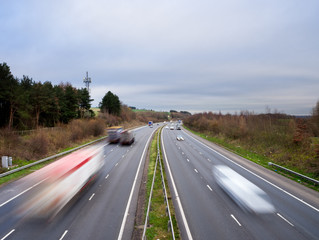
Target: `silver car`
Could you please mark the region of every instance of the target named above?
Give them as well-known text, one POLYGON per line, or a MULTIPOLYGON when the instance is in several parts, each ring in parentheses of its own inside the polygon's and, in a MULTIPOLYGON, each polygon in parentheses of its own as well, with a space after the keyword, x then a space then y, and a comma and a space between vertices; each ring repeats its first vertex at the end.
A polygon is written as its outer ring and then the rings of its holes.
POLYGON ((270 199, 266 193, 261 189, 245 178, 230 168, 224 165, 218 165, 214 166, 212 171, 217 183, 243 210, 254 213, 259 214, 274 213, 275 209, 270 199))

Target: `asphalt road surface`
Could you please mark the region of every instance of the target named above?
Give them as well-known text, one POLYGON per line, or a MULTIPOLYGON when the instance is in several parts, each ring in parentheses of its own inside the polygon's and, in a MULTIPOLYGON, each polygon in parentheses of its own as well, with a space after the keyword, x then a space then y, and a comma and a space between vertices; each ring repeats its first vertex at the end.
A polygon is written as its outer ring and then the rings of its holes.
POLYGON ((185 130, 172 130, 163 127, 162 136, 162 144, 166 165, 167 176, 170 176, 170 188, 176 211, 182 239, 294 239, 298 240, 307 239, 319 239, 319 196, 317 192, 313 191, 238 156, 197 137, 185 130), (212 174, 212 166, 221 164, 226 165, 250 181, 267 193, 276 210, 273 214, 255 214, 244 211, 220 188, 212 174), (183 135, 184 141, 176 141, 177 135, 183 135))
MULTIPOLYGON (((162 134, 162 146, 165 165, 182 239, 312 239, 319 239, 319 194, 283 177, 195 136, 184 130, 172 130, 163 127, 162 134), (212 174, 212 166, 218 164, 226 165, 256 185, 267 193, 276 209, 275 213, 263 215, 252 214, 244 211, 218 186, 212 174), (176 135, 182 135, 185 140, 180 142, 176 140, 176 135)), ((49 220, 20 218, 16 210, 28 197, 42 182, 37 185, 27 185, 24 178, 1 187, 0 192, 0 240, 21 239, 52 239, 56 240, 73 239, 130 239, 134 226, 134 218, 136 207, 138 190, 141 183, 141 175, 148 145, 157 126, 153 128, 143 127, 135 130, 135 143, 130 146, 121 146, 117 144, 98 143, 104 153, 105 163, 95 182, 83 191, 54 218, 49 220)))
POLYGON ((142 127, 134 131, 136 141, 130 146, 122 146, 118 144, 108 144, 106 141, 99 144, 104 154, 104 159, 105 163, 95 182, 83 191, 66 207, 54 219, 37 219, 19 218, 15 211, 21 202, 26 200, 29 192, 38 186, 27 186, 24 182, 24 178, 0 188, 0 240, 8 239, 52 239, 56 240, 69 239, 85 240, 90 239, 130 239, 134 225, 134 218, 138 191, 141 180, 141 173, 144 165, 148 144, 151 139, 152 134, 157 128, 142 127))

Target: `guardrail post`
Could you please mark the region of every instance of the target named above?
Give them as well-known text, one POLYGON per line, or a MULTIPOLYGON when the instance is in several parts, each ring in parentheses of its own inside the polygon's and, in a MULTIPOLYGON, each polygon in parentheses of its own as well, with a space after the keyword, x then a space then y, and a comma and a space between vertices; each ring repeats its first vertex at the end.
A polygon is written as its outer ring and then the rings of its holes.
POLYGON ((2 156, 2 168, 8 168, 8 156, 2 156))

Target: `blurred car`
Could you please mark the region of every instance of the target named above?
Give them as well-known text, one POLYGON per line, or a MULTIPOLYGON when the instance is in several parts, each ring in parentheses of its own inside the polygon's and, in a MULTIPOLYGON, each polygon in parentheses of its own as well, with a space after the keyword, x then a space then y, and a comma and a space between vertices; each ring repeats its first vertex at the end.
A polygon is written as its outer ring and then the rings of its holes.
POLYGON ((135 140, 135 138, 133 132, 129 130, 125 130, 121 132, 120 137, 120 143, 123 145, 131 145, 135 140))
POLYGON ((171 125, 170 128, 170 130, 174 130, 175 129, 174 125, 171 125))
POLYGON ((111 127, 107 129, 108 137, 108 142, 111 143, 118 143, 120 141, 120 137, 121 133, 122 132, 124 128, 121 126, 114 126, 112 127, 111 127))
POLYGON ((251 182, 230 168, 224 165, 217 165, 213 167, 212 171, 215 179, 218 184, 244 211, 259 214, 275 213, 275 209, 270 199, 266 193, 261 189, 251 182))
POLYGON ((184 141, 184 139, 181 135, 177 135, 176 139, 179 141, 184 141))

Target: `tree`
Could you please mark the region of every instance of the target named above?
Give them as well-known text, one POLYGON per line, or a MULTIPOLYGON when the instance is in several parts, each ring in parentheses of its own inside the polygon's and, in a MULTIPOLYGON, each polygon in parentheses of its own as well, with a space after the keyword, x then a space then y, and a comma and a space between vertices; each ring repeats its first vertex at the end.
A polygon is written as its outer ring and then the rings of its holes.
POLYGON ((20 92, 17 97, 19 98, 20 105, 18 110, 17 111, 18 118, 18 122, 17 126, 22 129, 28 129, 31 125, 32 127, 32 116, 33 106, 31 102, 32 98, 31 95, 33 90, 34 84, 33 80, 27 76, 23 76, 23 77, 20 81, 20 92))
POLYGON ((77 114, 78 108, 78 102, 77 89, 73 88, 71 84, 67 83, 66 85, 60 84, 60 86, 59 86, 62 90, 63 91, 58 90, 58 95, 60 111, 60 119, 63 123, 67 123, 71 120, 76 118, 79 115, 77 114))
POLYGON ((17 96, 18 96, 17 91, 18 91, 19 83, 17 79, 13 77, 12 72, 11 74, 10 67, 5 63, 1 64, 0 65, 0 103, 1 121, 0 119, 1 126, 8 124, 9 129, 11 129, 13 125, 14 114, 16 113, 19 104, 17 96))
POLYGON ((78 89, 78 93, 79 109, 79 117, 82 118, 83 118, 85 113, 89 111, 91 107, 91 103, 89 102, 93 101, 90 97, 88 90, 85 88, 81 88, 83 89, 78 89))
POLYGON ((100 102, 99 106, 101 110, 101 112, 106 112, 110 114, 117 115, 119 115, 121 111, 121 104, 119 99, 117 95, 114 94, 110 91, 108 91, 106 95, 103 97, 102 102, 100 102))

